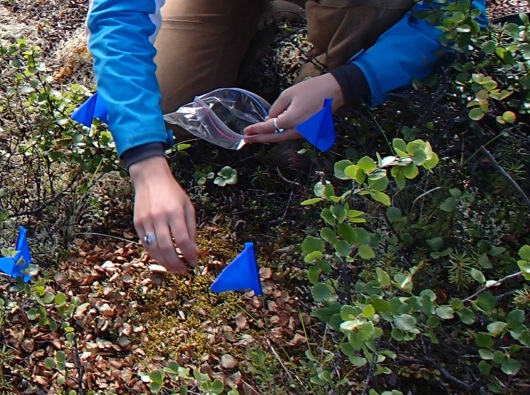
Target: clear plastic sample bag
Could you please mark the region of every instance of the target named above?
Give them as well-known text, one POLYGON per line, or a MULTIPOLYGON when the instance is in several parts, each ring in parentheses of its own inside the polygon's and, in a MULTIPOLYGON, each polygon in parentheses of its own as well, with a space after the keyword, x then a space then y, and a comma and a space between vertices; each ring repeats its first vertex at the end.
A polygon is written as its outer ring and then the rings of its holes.
POLYGON ((195 136, 228 149, 238 150, 245 144, 243 131, 248 125, 264 121, 270 111, 270 104, 258 95, 243 89, 235 88, 220 88, 195 98, 193 102, 184 105, 172 113, 165 114, 164 118, 167 123, 180 126, 195 136))

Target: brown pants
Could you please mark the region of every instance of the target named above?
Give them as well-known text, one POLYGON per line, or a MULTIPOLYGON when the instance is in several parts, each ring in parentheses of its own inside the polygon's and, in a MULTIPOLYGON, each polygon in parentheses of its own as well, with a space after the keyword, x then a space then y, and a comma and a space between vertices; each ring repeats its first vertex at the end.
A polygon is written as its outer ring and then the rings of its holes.
MULTIPOLYGON (((155 44, 157 51, 157 75, 162 95, 162 109, 164 113, 175 111, 180 106, 192 100, 196 96, 219 87, 234 86, 248 50, 271 0, 167 0, 162 10, 162 26, 155 44)), ((306 6, 309 39, 314 45, 311 55, 316 61, 305 66, 302 71, 303 77, 316 75, 326 70, 343 64, 360 49, 370 46, 379 35, 395 23, 413 4, 412 0, 288 0, 293 3, 306 6)))

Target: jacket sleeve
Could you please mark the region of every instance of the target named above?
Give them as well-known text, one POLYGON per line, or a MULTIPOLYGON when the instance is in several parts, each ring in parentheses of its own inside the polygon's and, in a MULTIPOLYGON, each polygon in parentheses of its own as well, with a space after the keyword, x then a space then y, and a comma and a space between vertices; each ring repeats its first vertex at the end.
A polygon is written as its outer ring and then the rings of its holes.
POLYGON ((172 144, 172 134, 166 130, 160 106, 160 93, 155 73, 156 67, 154 62, 155 50, 153 43, 160 26, 160 10, 163 0, 92 0, 87 20, 89 48, 94 58, 94 68, 98 91, 108 109, 108 125, 114 139, 118 154, 120 158, 124 151, 149 143, 161 143, 165 146, 172 144))
MULTIPOLYGON (((369 87, 370 93, 368 104, 374 107, 386 100, 388 92, 402 87, 409 86, 414 78, 422 79, 429 75, 440 58, 440 51, 448 53, 449 49, 442 47, 438 39, 442 33, 440 29, 423 19, 418 19, 413 16, 414 12, 426 9, 427 5, 420 1, 397 23, 379 37, 376 43, 368 49, 355 55, 349 62, 355 65, 362 71, 369 87)), ((482 11, 481 15, 477 21, 482 26, 486 26, 485 7, 486 0, 473 0, 472 6, 482 11)))

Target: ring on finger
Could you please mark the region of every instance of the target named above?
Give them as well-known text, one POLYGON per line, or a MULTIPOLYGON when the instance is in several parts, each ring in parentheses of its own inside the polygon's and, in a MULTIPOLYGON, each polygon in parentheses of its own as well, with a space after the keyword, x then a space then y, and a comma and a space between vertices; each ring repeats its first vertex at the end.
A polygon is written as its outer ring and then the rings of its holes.
POLYGON ((285 131, 285 129, 284 128, 280 128, 277 124, 277 118, 273 118, 273 124, 275 128, 275 133, 284 133, 285 131))
POLYGON ((144 237, 143 240, 146 245, 150 245, 154 243, 156 241, 156 237, 155 233, 151 232, 147 232, 144 237))

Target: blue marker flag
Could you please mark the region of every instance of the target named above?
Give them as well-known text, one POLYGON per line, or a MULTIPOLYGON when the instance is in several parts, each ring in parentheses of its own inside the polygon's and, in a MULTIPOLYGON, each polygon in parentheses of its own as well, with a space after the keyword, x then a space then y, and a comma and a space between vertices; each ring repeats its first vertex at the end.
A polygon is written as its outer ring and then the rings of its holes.
POLYGON ((106 104, 96 91, 92 96, 72 112, 71 117, 76 121, 84 125, 85 126, 90 127, 94 118, 99 118, 103 123, 108 123, 108 110, 106 104))
POLYGON ((324 101, 323 108, 310 118, 301 124, 295 127, 298 132, 315 147, 322 151, 326 151, 330 149, 334 142, 336 137, 332 115, 331 98, 326 98, 324 101))
POLYGON ((244 251, 239 254, 220 274, 210 287, 211 292, 238 291, 236 290, 252 289, 256 295, 262 295, 262 289, 258 269, 257 261, 254 249, 254 245, 250 242, 246 242, 244 251))
POLYGON ((15 248, 17 252, 14 257, 4 257, 0 258, 0 270, 14 278, 23 277, 24 282, 28 282, 32 276, 23 273, 23 269, 24 271, 32 261, 28 243, 27 244, 26 229, 20 226, 19 230, 19 234, 17 239, 15 248), (17 264, 21 257, 25 261, 20 265, 17 264))

